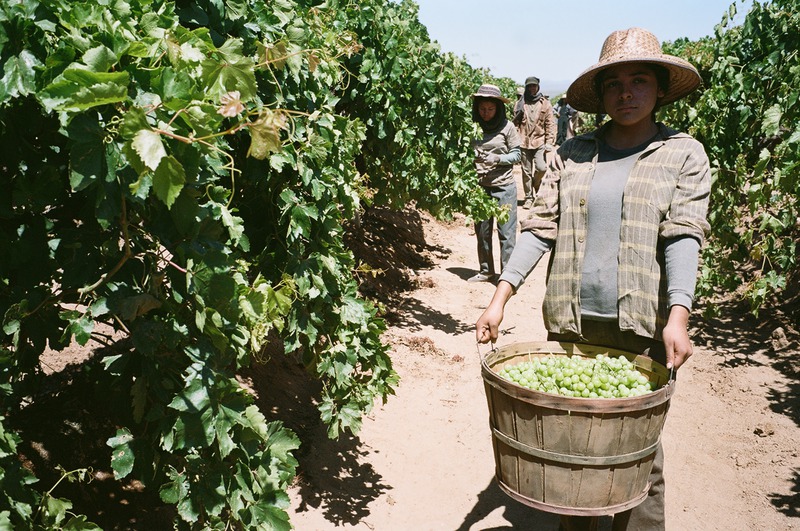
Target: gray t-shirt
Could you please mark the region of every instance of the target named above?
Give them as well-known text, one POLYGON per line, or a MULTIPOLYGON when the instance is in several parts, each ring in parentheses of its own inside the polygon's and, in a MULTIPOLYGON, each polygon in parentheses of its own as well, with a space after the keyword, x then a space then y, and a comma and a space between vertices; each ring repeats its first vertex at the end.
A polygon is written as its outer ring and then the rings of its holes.
MULTIPOLYGON (((588 216, 586 244, 581 282, 580 300, 582 317, 597 320, 612 320, 618 318, 617 302, 619 297, 617 281, 622 205, 625 185, 632 168, 642 151, 649 145, 650 141, 628 150, 615 150, 602 143, 597 165, 588 196, 588 216)), ((666 240, 664 249, 667 274, 667 303, 670 307, 677 304, 692 309, 700 244, 694 237, 686 236, 666 240)), ((516 291, 544 254, 552 248, 553 242, 542 239, 524 230, 518 238, 514 252, 500 278, 509 282, 516 291)))
POLYGON ((627 150, 616 150, 601 142, 597 165, 588 195, 587 208, 588 220, 580 295, 582 316, 592 319, 612 320, 617 318, 617 277, 623 192, 632 168, 641 152, 650 142, 627 150))

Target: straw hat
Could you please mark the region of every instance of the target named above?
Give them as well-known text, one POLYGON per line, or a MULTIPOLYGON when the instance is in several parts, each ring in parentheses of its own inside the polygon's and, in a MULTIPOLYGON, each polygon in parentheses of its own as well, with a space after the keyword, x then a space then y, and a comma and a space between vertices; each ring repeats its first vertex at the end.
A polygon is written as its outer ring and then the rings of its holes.
POLYGON ((502 96, 500 89, 496 85, 490 84, 482 84, 476 93, 471 95, 474 98, 478 97, 498 99, 504 103, 510 103, 511 100, 502 96))
POLYGON ((656 64, 666 68, 670 77, 668 90, 659 101, 659 105, 664 105, 675 101, 685 96, 697 88, 702 81, 696 68, 683 59, 663 53, 659 42, 655 35, 643 28, 631 28, 626 30, 614 31, 604 42, 598 63, 587 69, 571 84, 567 91, 567 102, 574 108, 580 111, 595 113, 604 113, 603 103, 595 89, 595 78, 604 69, 619 64, 641 62, 656 64))

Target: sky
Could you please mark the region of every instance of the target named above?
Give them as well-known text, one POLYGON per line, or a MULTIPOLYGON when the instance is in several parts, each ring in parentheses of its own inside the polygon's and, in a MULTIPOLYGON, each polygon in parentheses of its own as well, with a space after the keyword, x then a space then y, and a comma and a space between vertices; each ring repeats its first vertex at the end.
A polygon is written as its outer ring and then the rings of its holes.
POLYGON ((477 68, 489 68, 494 77, 509 77, 521 86, 528 75, 540 77, 541 92, 553 96, 561 94, 580 73, 597 62, 605 38, 613 31, 633 27, 641 27, 652 31, 662 43, 684 37, 694 40, 714 34, 714 29, 733 3, 736 7, 735 23, 740 23, 754 0, 572 0, 568 2, 556 0, 414 0, 419 6, 419 21, 427 27, 431 40, 438 42, 443 52, 452 52, 477 68))

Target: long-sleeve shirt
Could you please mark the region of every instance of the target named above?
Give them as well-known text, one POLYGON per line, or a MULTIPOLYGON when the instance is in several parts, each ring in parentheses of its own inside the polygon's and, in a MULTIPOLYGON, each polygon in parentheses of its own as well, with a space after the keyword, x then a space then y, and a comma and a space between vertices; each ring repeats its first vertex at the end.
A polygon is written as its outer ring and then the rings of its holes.
POLYGON ((515 121, 521 137, 521 149, 537 149, 547 144, 554 146, 556 142, 557 126, 555 116, 552 105, 546 97, 541 97, 534 103, 524 103, 524 98, 521 98, 519 108, 515 110, 515 121))
MULTIPOLYGON (((665 246, 686 250, 684 238, 692 238, 701 246, 710 227, 706 219, 710 189, 709 162, 702 145, 691 137, 659 124, 659 133, 634 161, 623 190, 617 258, 617 310, 620 329, 648 337, 660 338, 671 304, 668 292, 672 289, 672 303, 686 304, 685 290, 669 284, 668 278, 693 278, 696 274, 696 260, 689 274, 676 265, 674 272, 667 265, 665 246)), ((580 334, 581 290, 587 244, 590 192, 598 162, 600 129, 596 132, 576 137, 565 143, 558 151, 560 171, 554 171, 545 177, 529 217, 522 222, 522 230, 537 236, 539 248, 553 247, 547 281, 547 290, 543 306, 545 325, 550 332, 580 334)), ((522 233, 513 256, 500 279, 509 281, 515 287, 520 284, 520 275, 527 275, 535 264, 522 263, 528 238, 522 233)))
POLYGON ((515 126, 509 120, 497 133, 484 134, 482 138, 474 141, 473 145, 477 148, 500 156, 500 162, 495 165, 480 163, 476 164, 476 169, 479 176, 479 183, 483 186, 501 186, 510 184, 514 182, 513 171, 513 165, 520 160, 520 139, 515 126))

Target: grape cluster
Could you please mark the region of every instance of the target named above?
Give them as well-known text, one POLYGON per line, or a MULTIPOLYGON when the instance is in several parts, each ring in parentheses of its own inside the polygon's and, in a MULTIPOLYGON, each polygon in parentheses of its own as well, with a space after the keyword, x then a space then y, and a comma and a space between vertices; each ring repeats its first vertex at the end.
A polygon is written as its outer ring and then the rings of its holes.
POLYGON ((599 353, 595 358, 583 357, 578 355, 568 356, 549 355, 503 367, 498 373, 502 377, 521 386, 538 391, 573 397, 600 398, 634 397, 652 392, 657 387, 624 356, 612 357, 599 353))

